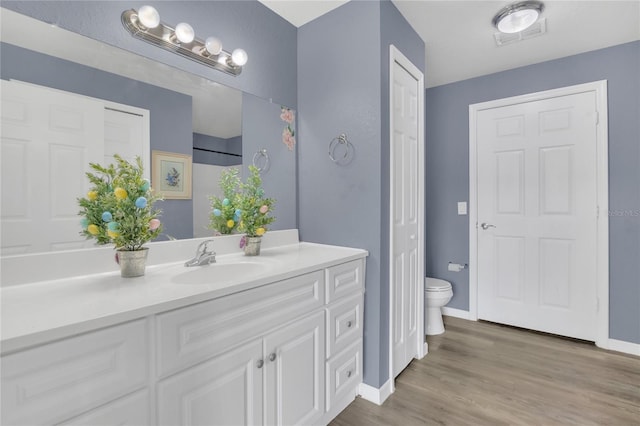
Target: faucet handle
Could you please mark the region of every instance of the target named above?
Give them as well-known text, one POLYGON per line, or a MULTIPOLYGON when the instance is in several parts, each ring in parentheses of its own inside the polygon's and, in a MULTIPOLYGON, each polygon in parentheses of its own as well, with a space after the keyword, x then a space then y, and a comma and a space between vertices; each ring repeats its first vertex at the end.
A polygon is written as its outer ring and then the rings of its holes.
POLYGON ((213 243, 214 241, 213 239, 209 239, 200 243, 197 249, 196 253, 201 255, 210 254, 212 253, 207 250, 209 242, 210 243, 213 243))

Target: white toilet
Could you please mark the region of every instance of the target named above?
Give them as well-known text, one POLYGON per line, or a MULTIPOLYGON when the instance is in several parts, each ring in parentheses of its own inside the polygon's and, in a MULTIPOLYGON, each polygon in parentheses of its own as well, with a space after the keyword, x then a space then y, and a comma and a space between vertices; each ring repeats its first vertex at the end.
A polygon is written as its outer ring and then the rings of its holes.
POLYGON ((427 277, 425 279, 425 335, 437 335, 445 332, 442 316, 441 307, 445 306, 452 298, 453 294, 451 283, 444 280, 427 277))

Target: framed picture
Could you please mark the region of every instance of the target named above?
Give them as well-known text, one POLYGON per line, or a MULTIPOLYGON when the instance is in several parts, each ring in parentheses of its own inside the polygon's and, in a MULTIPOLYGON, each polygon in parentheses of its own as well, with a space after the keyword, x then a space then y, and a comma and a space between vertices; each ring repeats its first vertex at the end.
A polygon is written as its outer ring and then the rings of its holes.
POLYGON ((192 157, 189 155, 152 150, 152 186, 157 193, 161 195, 165 199, 192 199, 192 157))

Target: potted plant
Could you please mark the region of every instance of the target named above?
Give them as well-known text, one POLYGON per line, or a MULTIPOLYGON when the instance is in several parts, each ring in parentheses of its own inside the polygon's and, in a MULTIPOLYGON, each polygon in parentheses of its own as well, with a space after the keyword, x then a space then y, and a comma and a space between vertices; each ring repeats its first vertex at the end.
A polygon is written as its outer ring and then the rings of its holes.
POLYGON ((143 166, 140 157, 136 157, 136 161, 133 165, 116 154, 114 158, 117 162, 106 167, 90 162, 90 167, 94 172, 85 173, 92 186, 85 198, 79 198, 82 229, 81 234, 97 240, 98 245, 113 243, 117 251, 116 260, 120 265, 122 277, 134 277, 144 275, 148 248, 142 246, 160 234, 162 227, 159 218, 161 211, 153 208, 153 204, 161 198, 153 194, 149 180, 143 177, 143 166))
POLYGON ((210 198, 212 210, 210 216, 210 221, 209 228, 220 234, 230 234, 237 230, 238 224, 240 220, 241 211, 239 205, 238 193, 240 184, 239 172, 237 168, 232 168, 222 171, 219 185, 223 192, 223 198, 212 196, 210 198))
POLYGON ((249 175, 244 183, 240 183, 240 192, 238 196, 238 205, 241 212, 238 226, 238 230, 245 233, 244 242, 244 247, 245 255, 253 256, 260 254, 261 237, 267 232, 267 226, 275 220, 275 217, 271 216, 273 204, 275 200, 264 197, 264 191, 262 187, 262 181, 258 169, 254 166, 249 166, 249 175))

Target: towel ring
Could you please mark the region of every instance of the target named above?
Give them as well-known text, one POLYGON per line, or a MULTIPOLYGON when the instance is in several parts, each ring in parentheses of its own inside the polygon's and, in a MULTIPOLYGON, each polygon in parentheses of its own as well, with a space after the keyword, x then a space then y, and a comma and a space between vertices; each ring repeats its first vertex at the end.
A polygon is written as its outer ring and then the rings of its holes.
POLYGON ((353 145, 349 142, 345 133, 341 133, 340 135, 332 139, 332 140, 329 144, 328 151, 329 157, 334 163, 338 164, 342 161, 346 160, 349 155, 353 145), (344 156, 337 158, 335 158, 334 155, 335 150, 340 144, 344 145, 345 149, 344 156))
POLYGON ((257 168, 259 172, 265 171, 268 169, 270 161, 267 151, 264 147, 263 149, 257 151, 254 155, 252 160, 253 166, 257 168))

